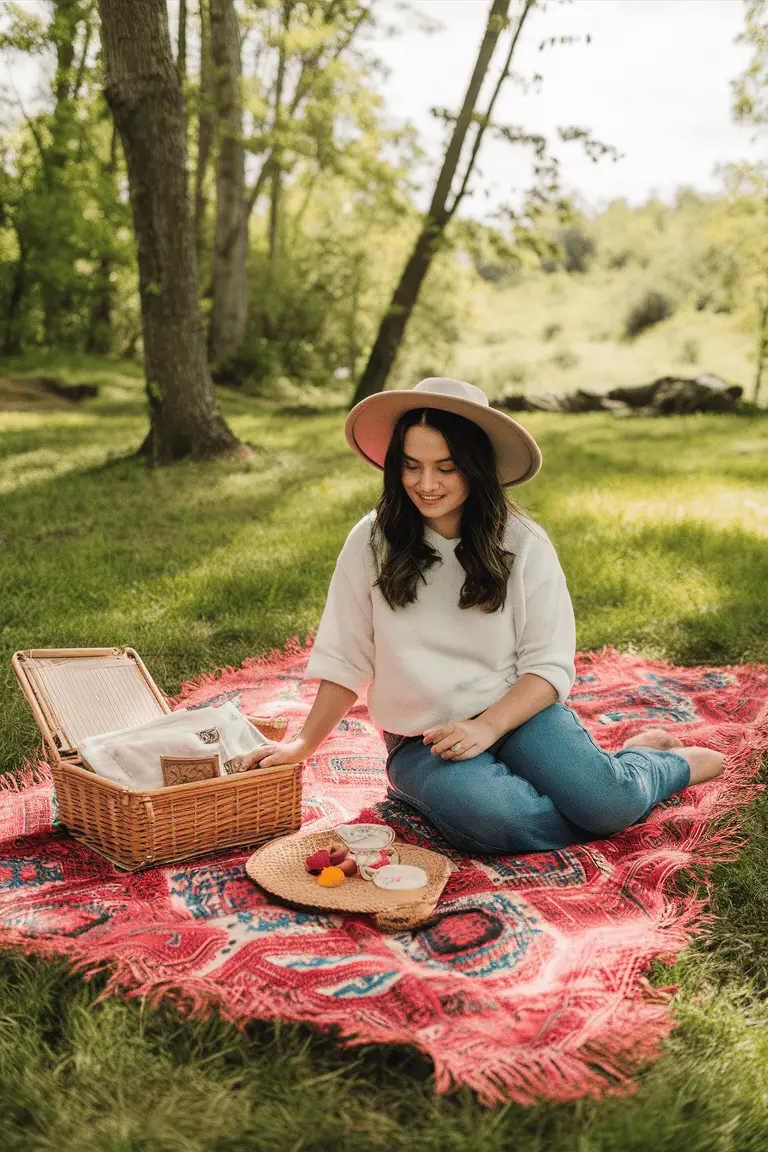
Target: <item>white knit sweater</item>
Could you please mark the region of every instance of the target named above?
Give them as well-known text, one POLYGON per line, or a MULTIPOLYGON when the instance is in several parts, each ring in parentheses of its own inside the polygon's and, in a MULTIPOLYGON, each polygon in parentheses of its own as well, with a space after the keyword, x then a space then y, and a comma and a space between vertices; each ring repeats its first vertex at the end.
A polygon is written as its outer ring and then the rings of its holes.
POLYGON ((420 581, 415 603, 392 610, 374 583, 377 574, 369 543, 375 510, 353 526, 339 556, 304 678, 330 680, 362 695, 368 688, 368 708, 376 727, 403 735, 415 735, 441 722, 471 719, 498 701, 525 673, 535 673, 553 685, 563 703, 574 681, 575 621, 565 578, 554 548, 545 531, 533 521, 510 514, 503 546, 514 554, 505 608, 490 614, 477 607, 459 609, 458 599, 466 574, 454 553, 459 539, 447 540, 425 525, 425 537, 443 559, 425 571, 426 585, 420 581))

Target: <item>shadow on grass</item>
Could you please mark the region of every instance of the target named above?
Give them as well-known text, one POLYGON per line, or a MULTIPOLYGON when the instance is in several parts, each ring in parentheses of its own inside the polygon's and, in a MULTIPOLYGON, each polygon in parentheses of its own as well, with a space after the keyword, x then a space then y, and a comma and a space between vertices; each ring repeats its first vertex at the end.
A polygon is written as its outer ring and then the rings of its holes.
POLYGON ((728 417, 670 417, 626 423, 617 421, 612 425, 603 417, 565 419, 569 422, 560 429, 550 421, 533 429, 545 458, 540 480, 546 486, 557 476, 557 483, 567 484, 569 476, 583 484, 610 482, 610 477, 630 476, 639 484, 664 480, 677 481, 694 473, 716 480, 724 478, 753 483, 768 472, 768 414, 748 419, 728 417), (706 449, 710 450, 709 469, 706 465, 706 449), (738 444, 752 445, 740 450, 738 444))
POLYGON ((597 647, 605 643, 665 654, 665 658, 684 665, 704 663, 718 664, 768 661, 768 538, 739 526, 725 526, 694 520, 666 520, 656 524, 641 523, 630 527, 604 524, 597 515, 548 517, 574 603, 580 647, 597 647))

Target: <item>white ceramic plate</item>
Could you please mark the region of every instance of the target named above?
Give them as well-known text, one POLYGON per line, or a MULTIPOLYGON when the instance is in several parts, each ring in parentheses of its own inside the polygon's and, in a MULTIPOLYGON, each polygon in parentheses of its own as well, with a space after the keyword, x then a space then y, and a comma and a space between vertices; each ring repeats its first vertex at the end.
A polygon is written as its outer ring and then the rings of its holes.
POLYGON ((416 889, 426 886, 428 879, 427 873, 419 867, 401 864, 384 865, 373 872, 373 882, 375 886, 388 891, 403 891, 416 889))

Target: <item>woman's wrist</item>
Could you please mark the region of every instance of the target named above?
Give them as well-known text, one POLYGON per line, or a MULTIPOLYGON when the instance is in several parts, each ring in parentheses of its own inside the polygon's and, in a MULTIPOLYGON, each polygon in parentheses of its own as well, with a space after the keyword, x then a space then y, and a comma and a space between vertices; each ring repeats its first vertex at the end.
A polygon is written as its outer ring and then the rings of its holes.
POLYGON ((319 744, 313 741, 301 731, 293 738, 295 742, 301 745, 303 754, 302 759, 314 754, 319 744))
POLYGON ((490 726, 494 734, 494 741, 520 726, 533 716, 557 701, 558 697, 557 690, 545 679, 534 674, 525 674, 502 698, 479 715, 477 719, 490 726))
POLYGON ((336 727, 356 701, 357 695, 354 691, 331 681, 321 680, 319 688, 311 709, 295 739, 303 744, 303 758, 311 756, 336 727))

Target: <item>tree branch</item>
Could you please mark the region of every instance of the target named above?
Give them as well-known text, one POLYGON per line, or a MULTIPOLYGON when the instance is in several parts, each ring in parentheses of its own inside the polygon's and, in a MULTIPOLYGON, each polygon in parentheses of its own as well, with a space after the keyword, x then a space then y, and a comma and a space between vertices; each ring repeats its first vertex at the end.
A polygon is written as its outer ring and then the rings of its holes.
MULTIPOLYGON (((300 72, 289 108, 289 118, 293 120, 301 102, 311 89, 311 81, 312 69, 317 69, 321 61, 323 48, 303 58, 300 72)), ((274 146, 269 151, 254 184, 247 194, 244 207, 244 216, 246 220, 250 217, 267 181, 271 176, 274 163, 274 146)), ((354 37, 369 15, 364 9, 356 20, 345 38, 338 43, 326 63, 336 60, 350 45, 354 37)), ((225 255, 229 252, 237 237, 243 221, 239 221, 226 238, 222 251, 225 255)), ((335 11, 339 7, 338 0, 330 0, 323 17, 324 23, 329 24, 335 11)))
POLYGON ((27 113, 25 109, 14 80, 9 68, 8 76, 16 98, 16 104, 33 137, 35 143, 37 147, 43 169, 46 176, 46 180, 48 180, 49 170, 46 151, 39 130, 27 113))
POLYGON ((504 82, 509 74, 514 53, 526 19, 531 9, 535 6, 536 0, 525 0, 525 7, 520 16, 504 66, 499 77, 485 113, 478 121, 478 129, 464 176, 459 190, 450 208, 447 209, 449 220, 453 217, 467 190, 469 180, 487 127, 490 121, 494 106, 504 82))
POLYGON ((72 92, 71 97, 73 101, 77 99, 84 80, 87 57, 93 31, 93 23, 89 16, 86 24, 85 35, 81 57, 77 67, 75 78, 72 88, 72 92))

